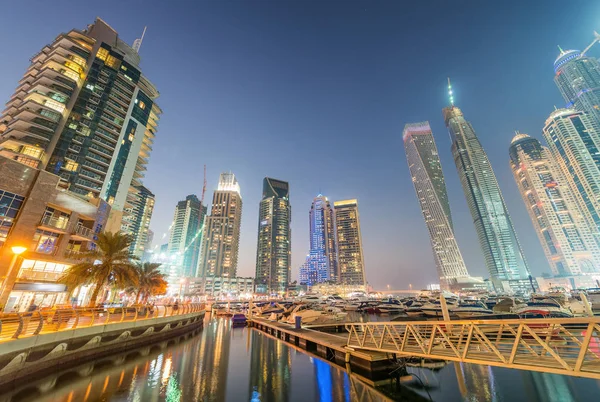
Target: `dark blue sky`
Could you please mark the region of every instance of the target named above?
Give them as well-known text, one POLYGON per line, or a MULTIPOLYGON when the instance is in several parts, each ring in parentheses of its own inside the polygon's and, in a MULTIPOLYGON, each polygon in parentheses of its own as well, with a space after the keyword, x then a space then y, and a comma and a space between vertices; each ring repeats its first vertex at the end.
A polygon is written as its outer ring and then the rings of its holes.
POLYGON ((308 247, 308 212, 313 197, 320 192, 333 199, 359 198, 367 277, 376 288, 421 286, 437 280, 426 228, 411 183, 401 137, 404 123, 429 120, 436 138, 447 183, 459 243, 471 274, 488 276, 450 153, 450 142, 440 113, 446 102, 446 76, 452 77, 456 103, 474 126, 490 158, 534 275, 550 271, 508 166, 508 147, 515 129, 541 138, 541 129, 553 106, 564 104, 553 81, 553 62, 558 54, 557 47, 582 49, 591 41, 593 29, 600 30, 600 1, 491 1, 249 1, 104 1, 100 2, 46 1, 18 1, 5 8, 0 26, 0 39, 3 51, 0 66, 0 100, 7 101, 28 65, 28 59, 58 34, 75 27, 82 28, 100 15, 131 44, 147 24, 148 30, 141 51, 143 71, 162 93, 158 101, 164 111, 145 183, 158 197, 152 223, 157 244, 171 222, 175 203, 189 194, 202 192, 202 164, 208 168, 208 203, 221 171, 233 171, 240 181, 244 203, 239 275, 254 276, 258 206, 264 175, 290 181, 293 213, 293 275, 295 279, 308 247))

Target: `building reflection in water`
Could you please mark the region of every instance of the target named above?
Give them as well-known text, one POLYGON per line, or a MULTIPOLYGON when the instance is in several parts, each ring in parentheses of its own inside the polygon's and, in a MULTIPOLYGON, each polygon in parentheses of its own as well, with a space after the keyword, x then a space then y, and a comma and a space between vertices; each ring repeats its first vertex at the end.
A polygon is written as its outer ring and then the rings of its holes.
POLYGON ((496 381, 492 367, 480 365, 471 364, 455 363, 460 392, 465 400, 482 401, 501 401, 502 399, 499 394, 499 390, 496 381))
POLYGON ((336 367, 331 366, 330 364, 322 360, 315 358, 310 358, 315 368, 316 381, 318 388, 319 402, 348 402, 351 400, 350 395, 350 383, 347 373, 336 367))
POLYGON ((260 395, 260 401, 288 401, 289 397, 291 380, 291 357, 290 348, 282 342, 277 342, 270 338, 256 331, 251 331, 250 336, 250 346, 251 350, 250 369, 249 394, 251 395, 253 391, 257 391, 260 395))

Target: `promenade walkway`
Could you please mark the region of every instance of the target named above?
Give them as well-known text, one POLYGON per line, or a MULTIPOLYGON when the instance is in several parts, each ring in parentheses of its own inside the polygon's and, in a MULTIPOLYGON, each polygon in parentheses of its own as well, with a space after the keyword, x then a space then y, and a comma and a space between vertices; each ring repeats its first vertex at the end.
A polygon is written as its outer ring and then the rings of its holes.
POLYGON ((79 308, 57 309, 20 313, 6 313, 0 314, 0 349, 2 343, 21 338, 43 334, 114 323, 142 321, 150 319, 180 315, 203 311, 206 306, 202 303, 192 303, 190 304, 182 304, 175 307, 171 305, 159 305, 149 308, 145 306, 126 307, 90 308, 79 308))

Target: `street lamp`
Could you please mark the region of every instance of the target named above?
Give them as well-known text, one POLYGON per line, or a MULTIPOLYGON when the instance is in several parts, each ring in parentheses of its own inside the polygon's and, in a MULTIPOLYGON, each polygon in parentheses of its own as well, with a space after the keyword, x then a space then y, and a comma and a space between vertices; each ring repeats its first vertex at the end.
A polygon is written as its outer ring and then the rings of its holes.
POLYGON ((0 291, 0 307, 3 309, 4 304, 8 298, 8 294, 5 295, 5 292, 7 292, 7 285, 11 274, 13 270, 19 256, 27 250, 27 247, 19 246, 14 246, 10 248, 14 254, 6 274, 4 277, 2 284, 2 287, 0 291))

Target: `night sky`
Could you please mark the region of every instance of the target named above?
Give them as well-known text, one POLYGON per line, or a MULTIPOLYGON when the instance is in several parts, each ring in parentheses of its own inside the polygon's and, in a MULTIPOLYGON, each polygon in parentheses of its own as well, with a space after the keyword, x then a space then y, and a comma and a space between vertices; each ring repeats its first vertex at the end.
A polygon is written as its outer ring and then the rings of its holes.
MULTIPOLYGON (((148 28, 141 50, 143 72, 160 90, 159 106, 164 110, 144 184, 157 195, 152 225, 157 245, 170 224, 176 202, 191 193, 202 193, 202 165, 207 164, 208 186, 205 200, 209 205, 221 171, 233 171, 240 182, 244 205, 238 275, 254 276, 257 235, 258 206, 264 176, 289 181, 293 214, 293 280, 308 250, 308 213, 313 197, 320 192, 334 200, 358 197, 368 281, 376 288, 420 287, 438 281, 428 236, 409 175, 401 135, 405 123, 429 120, 440 152, 459 244, 471 275, 488 276, 450 152, 450 142, 440 111, 446 104, 446 77, 451 76, 457 105, 473 125, 491 161, 533 274, 550 271, 508 166, 508 147, 516 129, 541 139, 541 129, 550 112, 564 103, 553 81, 553 63, 558 54, 557 47, 582 49, 591 42, 593 30, 600 30, 600 1, 587 1, 351 1, 116 1, 96 2, 76 1, 16 1, 3 8, 1 25, 0 102, 8 100, 29 63, 28 59, 62 32, 87 26, 97 15, 106 21, 131 45, 147 24, 148 28)), ((589 54, 600 56, 598 47, 589 54)))

